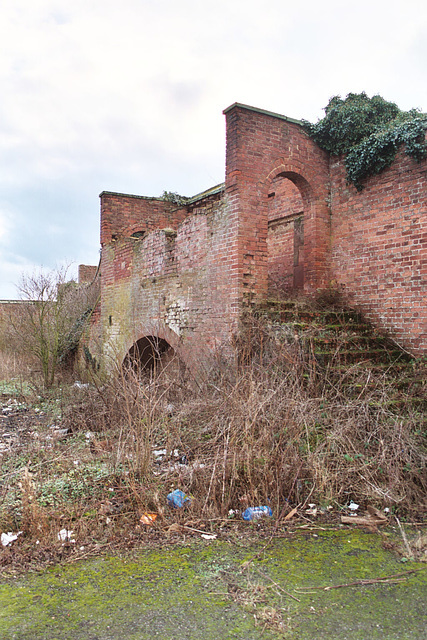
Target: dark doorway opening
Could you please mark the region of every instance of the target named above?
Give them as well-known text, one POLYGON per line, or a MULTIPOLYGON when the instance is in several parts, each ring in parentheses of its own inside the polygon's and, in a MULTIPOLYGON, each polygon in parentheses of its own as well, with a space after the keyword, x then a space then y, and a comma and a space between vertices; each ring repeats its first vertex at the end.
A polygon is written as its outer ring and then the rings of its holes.
POLYGON ((138 374, 144 372, 150 373, 163 368, 172 359, 175 354, 174 350, 166 340, 153 336, 145 336, 137 341, 130 349, 123 362, 123 367, 125 372, 132 372, 138 374))

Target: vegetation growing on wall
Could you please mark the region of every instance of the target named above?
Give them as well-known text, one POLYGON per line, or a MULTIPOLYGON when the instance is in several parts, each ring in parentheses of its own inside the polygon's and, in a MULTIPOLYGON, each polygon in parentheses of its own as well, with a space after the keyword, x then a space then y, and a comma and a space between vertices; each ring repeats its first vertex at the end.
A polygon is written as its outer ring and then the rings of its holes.
POLYGON ((427 156, 427 148, 425 140, 425 134, 427 127, 427 116, 416 109, 402 112, 395 103, 386 101, 378 94, 370 98, 365 92, 358 94, 350 92, 344 100, 339 96, 332 97, 325 109, 325 117, 314 124, 304 121, 304 128, 320 147, 332 154, 339 155, 344 154, 348 182, 354 184, 359 191, 363 188, 363 181, 368 177, 379 173, 391 165, 400 146, 404 145, 407 154, 418 162, 427 156))
POLYGON ((186 204, 190 198, 181 195, 175 192, 165 191, 164 190, 160 199, 177 205, 178 206, 182 206, 186 204))

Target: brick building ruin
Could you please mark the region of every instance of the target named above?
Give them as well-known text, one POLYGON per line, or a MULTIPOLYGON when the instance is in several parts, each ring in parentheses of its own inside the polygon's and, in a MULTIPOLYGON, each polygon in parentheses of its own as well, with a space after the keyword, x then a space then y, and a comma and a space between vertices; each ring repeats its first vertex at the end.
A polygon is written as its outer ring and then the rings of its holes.
POLYGON ((347 300, 415 356, 427 353, 427 314, 425 305, 427 216, 427 161, 416 162, 400 152, 391 167, 368 180, 362 192, 347 183, 343 160, 325 153, 305 132, 298 120, 237 103, 226 109, 226 160, 225 182, 186 201, 101 192, 101 223, 100 302, 95 311, 85 348, 86 360, 107 371, 137 354, 141 355, 153 339, 161 352, 173 349, 189 366, 196 366, 207 356, 228 343, 245 308, 263 301, 270 295, 313 294, 331 286, 342 289, 347 300))

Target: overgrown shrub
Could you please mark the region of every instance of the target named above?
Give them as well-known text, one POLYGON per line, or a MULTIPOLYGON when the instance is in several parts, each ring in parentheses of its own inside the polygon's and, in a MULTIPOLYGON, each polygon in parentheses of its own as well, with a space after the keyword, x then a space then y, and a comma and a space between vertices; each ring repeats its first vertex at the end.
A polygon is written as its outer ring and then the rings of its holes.
POLYGON ((183 376, 161 374, 144 382, 128 379, 116 380, 98 393, 91 392, 93 407, 85 403, 81 414, 71 413, 72 419, 95 430, 101 440, 103 430, 108 431, 114 444, 110 459, 121 460, 125 457, 132 473, 154 492, 158 491, 159 476, 153 476, 153 449, 165 448, 172 463, 160 476, 167 486, 179 487, 193 494, 202 512, 211 515, 226 515, 229 509, 239 509, 245 505, 267 503, 274 506, 276 514, 288 504, 304 503, 310 496, 317 502, 344 504, 353 499, 406 510, 419 509, 422 493, 427 489, 422 417, 408 405, 403 412, 393 410, 394 381, 362 364, 340 369, 340 346, 338 344, 334 363, 321 366, 313 356, 314 334, 309 331, 302 336, 268 324, 265 320, 249 319, 235 343, 237 358, 233 362, 220 360, 194 379, 188 370, 183 376), (173 466, 175 451, 187 464, 173 466))
MULTIPOLYGON (((163 529, 173 522, 228 521, 229 511, 241 513, 247 506, 269 504, 278 520, 294 506, 299 506, 300 514, 310 501, 327 511, 327 506, 341 507, 353 499, 363 507, 370 505, 389 509, 403 516, 422 516, 427 487, 424 419, 401 390, 398 408, 393 403, 397 383, 364 363, 341 367, 347 341, 337 342, 332 360, 323 365, 313 356, 320 329, 314 325, 296 334, 286 324, 249 316, 234 343, 235 359, 216 358, 196 373, 168 361, 166 366, 137 375, 129 372, 101 385, 94 376, 91 385, 75 385, 63 391, 56 423, 37 431, 15 450, 3 455, 0 500, 0 523, 4 530, 22 530, 39 538, 41 529, 56 539, 57 533, 65 524, 79 535, 99 539, 132 535, 141 528, 138 520, 146 511, 156 513, 163 529), (165 498, 170 491, 178 488, 193 496, 190 506, 182 510, 169 509, 165 498), (55 441, 54 434, 59 427, 70 435, 55 441)), ((426 379, 421 370, 418 379, 426 379)))
POLYGON ((21 299, 21 303, 11 306, 9 317, 9 331, 19 353, 33 357, 40 367, 44 389, 49 389, 53 386, 58 368, 66 363, 77 348, 85 323, 96 302, 98 294, 96 286, 79 285, 67 278, 67 268, 50 271, 41 269, 30 274, 23 274, 17 288, 21 299))
POLYGON ((425 141, 425 135, 427 127, 427 116, 414 109, 407 112, 400 110, 396 104, 385 100, 379 94, 369 98, 365 92, 359 94, 351 93, 343 100, 339 95, 331 98, 325 110, 325 117, 314 124, 304 121, 305 129, 321 148, 335 155, 344 154, 348 181, 354 184, 359 191, 363 188, 363 181, 368 177, 379 173, 391 165, 399 148, 404 145, 406 154, 418 162, 427 156, 427 147, 425 141))

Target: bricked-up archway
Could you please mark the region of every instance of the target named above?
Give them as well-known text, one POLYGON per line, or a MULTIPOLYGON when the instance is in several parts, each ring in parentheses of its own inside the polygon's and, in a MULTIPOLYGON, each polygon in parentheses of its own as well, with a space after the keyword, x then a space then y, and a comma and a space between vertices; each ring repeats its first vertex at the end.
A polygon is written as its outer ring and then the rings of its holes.
POLYGON ((128 352, 123 362, 124 373, 133 372, 137 374, 144 372, 151 372, 162 369, 175 355, 175 351, 167 341, 161 338, 154 336, 144 336, 134 343, 128 352))
MULTIPOLYGON (((328 260, 329 214, 326 201, 312 176, 296 163, 293 164, 281 158, 259 184, 259 196, 257 228, 259 238, 266 238, 266 249, 268 253, 269 202, 269 195, 274 192, 274 185, 291 182, 293 190, 289 203, 283 205, 292 207, 292 199, 294 199, 294 218, 292 226, 292 244, 290 248, 293 265, 290 290, 302 290, 309 293, 325 286, 327 282, 328 260)), ((267 271, 270 266, 267 259, 267 271)))
POLYGON ((270 296, 285 295, 304 289, 304 204, 300 190, 292 180, 292 174, 280 173, 272 179, 267 198, 268 216, 267 248, 268 260, 268 288, 270 296))

